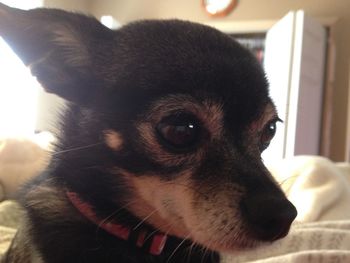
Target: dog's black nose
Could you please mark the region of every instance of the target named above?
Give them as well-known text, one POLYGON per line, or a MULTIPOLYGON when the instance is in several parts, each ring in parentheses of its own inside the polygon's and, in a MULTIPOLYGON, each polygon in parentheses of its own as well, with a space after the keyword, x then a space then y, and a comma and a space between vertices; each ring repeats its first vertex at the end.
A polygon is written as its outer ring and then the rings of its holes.
POLYGON ((297 215, 297 211, 291 202, 284 198, 266 197, 256 196, 243 199, 241 203, 241 209, 243 218, 248 224, 249 228, 255 237, 260 240, 267 241, 273 241, 286 236, 288 234, 291 224, 297 215))

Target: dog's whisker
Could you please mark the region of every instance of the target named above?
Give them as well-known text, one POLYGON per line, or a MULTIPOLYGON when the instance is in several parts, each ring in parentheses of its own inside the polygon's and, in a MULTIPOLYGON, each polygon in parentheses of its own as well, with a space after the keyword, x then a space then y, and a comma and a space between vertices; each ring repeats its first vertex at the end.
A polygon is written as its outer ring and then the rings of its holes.
POLYGON ((215 255, 216 255, 214 251, 211 251, 210 255, 211 253, 210 257, 212 262, 215 262, 216 260, 215 255))
POLYGON ((169 223, 165 226, 168 228, 166 232, 165 233, 166 235, 170 235, 169 234, 173 226, 173 223, 169 223))
MULTIPOLYGON (((209 258, 213 256, 213 251, 209 248, 213 245, 214 245, 218 243, 216 240, 212 239, 205 245, 207 246, 201 246, 200 248, 202 252, 202 254, 201 263, 203 263, 205 259, 207 256, 207 254, 209 258), (208 253, 209 251, 210 255, 208 255, 208 253)), ((229 226, 227 224, 224 229, 229 226)))
POLYGON ((155 209, 151 212, 151 213, 142 219, 133 229, 134 230, 135 230, 139 227, 148 219, 155 213, 159 210, 155 209))
POLYGON ((205 247, 204 249, 204 253, 203 251, 201 258, 201 263, 203 263, 208 250, 209 249, 205 247))
POLYGON ((166 262, 168 262, 166 263, 170 262, 171 259, 176 253, 185 242, 190 236, 190 234, 186 236, 179 244, 174 250, 169 257, 166 262))
POLYGON ((279 186, 281 186, 289 181, 298 177, 298 175, 292 175, 294 176, 290 176, 286 178, 279 182, 278 181, 279 186))
POLYGON ((104 142, 98 142, 100 143, 96 143, 84 146, 77 147, 68 149, 55 152, 54 152, 50 155, 53 156, 69 152, 82 150, 98 146, 104 144, 104 142))
POLYGON ((136 202, 137 201, 131 201, 129 202, 123 206, 119 208, 113 212, 108 216, 101 221, 96 227, 96 235, 98 232, 104 224, 115 219, 115 216, 124 209, 136 202))
POLYGON ((187 259, 187 263, 189 263, 191 259, 191 255, 193 248, 196 244, 194 241, 191 241, 191 244, 188 249, 189 250, 188 253, 187 259))
MULTIPOLYGON (((144 242, 146 243, 156 232, 160 232, 158 231, 160 230, 156 229, 150 233, 146 236, 144 242)), ((173 223, 169 223, 165 225, 162 227, 166 228, 173 225, 171 224, 173 223)), ((165 235, 168 235, 169 231, 169 230, 165 232, 165 235)))

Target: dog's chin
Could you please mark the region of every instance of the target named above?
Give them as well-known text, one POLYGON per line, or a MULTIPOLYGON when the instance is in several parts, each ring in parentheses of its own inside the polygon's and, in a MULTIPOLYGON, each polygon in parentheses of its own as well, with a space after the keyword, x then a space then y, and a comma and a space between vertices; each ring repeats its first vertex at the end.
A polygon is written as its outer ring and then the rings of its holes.
POLYGON ((232 233, 231 237, 224 233, 220 233, 220 231, 213 233, 205 232, 207 233, 199 232, 197 233, 192 227, 188 227, 182 218, 177 218, 176 222, 173 220, 164 220, 159 217, 156 221, 154 216, 149 223, 161 231, 171 236, 174 236, 181 239, 185 239, 191 241, 195 244, 198 244, 210 250, 218 252, 227 253, 232 253, 236 251, 240 251, 253 249, 265 243, 257 239, 242 231, 241 233, 232 233))
POLYGON ((208 235, 207 239, 202 239, 204 238, 198 239, 196 238, 196 234, 194 233, 191 239, 193 242, 201 245, 204 247, 213 251, 224 253, 232 253, 238 251, 254 249, 265 243, 253 238, 252 238, 247 235, 235 236, 235 238, 226 238, 221 238, 219 232, 217 236, 214 235, 210 236, 208 235))
POLYGON ((186 236, 182 233, 172 233, 172 235, 183 239, 187 239, 208 249, 214 251, 221 253, 228 253, 241 252, 247 250, 252 250, 267 243, 250 237, 242 235, 238 238, 232 239, 228 239, 230 238, 224 239, 216 238, 216 242, 214 236, 209 237, 205 240, 200 239, 196 237, 196 233, 192 233, 191 236, 186 236))
POLYGON ((206 242, 205 242, 201 245, 211 250, 222 253, 230 253, 239 252, 256 248, 260 246, 264 243, 255 239, 252 239, 248 237, 244 236, 239 240, 231 240, 215 242, 210 241, 206 242))

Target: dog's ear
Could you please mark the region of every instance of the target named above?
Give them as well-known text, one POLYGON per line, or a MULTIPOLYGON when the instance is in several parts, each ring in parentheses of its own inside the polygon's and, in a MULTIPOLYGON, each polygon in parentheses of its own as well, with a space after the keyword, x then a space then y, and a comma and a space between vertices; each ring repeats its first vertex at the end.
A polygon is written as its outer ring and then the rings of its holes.
POLYGON ((85 104, 92 98, 99 88, 103 87, 103 79, 99 74, 97 63, 104 60, 108 48, 108 44, 114 36, 113 31, 105 27, 94 18, 88 16, 52 9, 35 9, 27 11, 8 7, 0 3, 0 36, 4 38, 25 64, 30 67, 33 74, 47 91, 79 104, 85 104))

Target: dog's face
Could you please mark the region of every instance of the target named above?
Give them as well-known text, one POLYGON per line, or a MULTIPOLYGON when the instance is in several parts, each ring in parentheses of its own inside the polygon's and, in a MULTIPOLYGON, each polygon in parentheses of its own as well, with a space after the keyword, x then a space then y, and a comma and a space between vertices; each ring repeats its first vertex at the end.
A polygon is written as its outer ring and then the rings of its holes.
MULTIPOLYGON (((202 25, 179 21, 146 21, 130 24, 116 31, 111 31, 92 18, 56 10, 34 10, 27 12, 8 8, 0 4, 0 33, 20 56, 47 91, 52 92, 72 102, 71 124, 65 126, 64 141, 72 145, 101 143, 97 151, 94 147, 87 148, 84 154, 89 161, 81 161, 75 152, 74 158, 86 165, 103 165, 105 173, 98 178, 92 173, 79 177, 65 177, 67 184, 84 197, 94 203, 97 211, 103 214, 107 206, 123 207, 133 215, 156 228, 173 235, 192 240, 214 250, 233 250, 253 246, 262 241, 273 241, 286 235, 296 215, 295 209, 286 198, 263 164, 260 154, 269 144, 275 132, 278 115, 268 93, 268 85, 261 67, 251 54, 229 37, 215 30, 202 25)), ((69 162, 68 152, 63 160, 69 162)))

